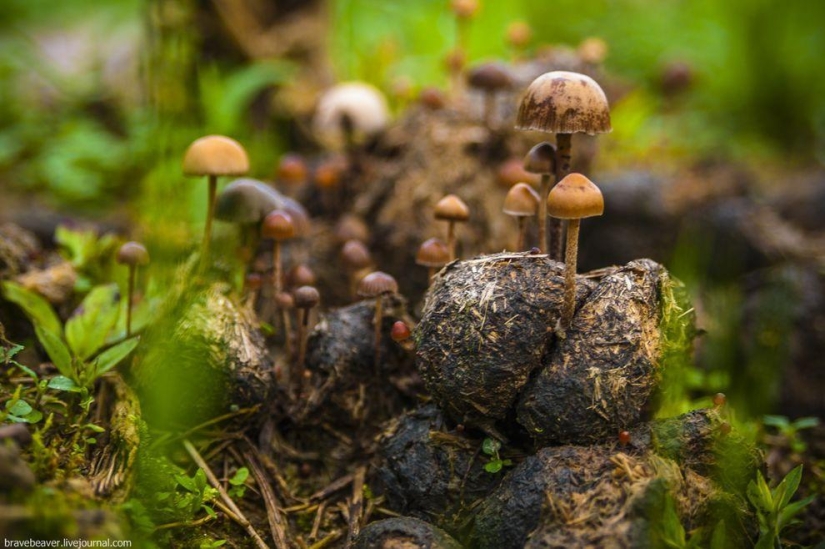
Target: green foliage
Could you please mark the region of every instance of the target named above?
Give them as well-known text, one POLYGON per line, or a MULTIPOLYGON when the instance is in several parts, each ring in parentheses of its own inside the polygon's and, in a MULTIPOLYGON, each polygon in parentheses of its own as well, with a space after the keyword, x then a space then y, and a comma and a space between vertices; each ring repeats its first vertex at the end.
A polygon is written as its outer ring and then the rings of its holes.
MULTIPOLYGON (((32 322, 38 339, 62 376, 80 388, 90 388, 97 378, 113 368, 133 351, 138 342, 137 338, 126 339, 104 350, 106 342, 118 319, 120 304, 120 296, 116 285, 112 284, 93 288, 67 322, 64 328, 50 306, 42 297, 14 282, 6 281, 1 285, 6 299, 20 306, 32 322)), ((60 380, 53 388, 68 386, 65 381, 60 380)))
POLYGON ((240 467, 229 481, 230 487, 227 493, 233 498, 239 499, 244 496, 246 488, 245 483, 249 475, 249 470, 245 467, 240 467))
POLYGON ((775 428, 781 436, 785 437, 791 450, 799 454, 803 453, 808 447, 804 440, 799 437, 799 431, 806 429, 810 429, 819 425, 819 418, 811 417, 802 417, 792 421, 784 416, 765 416, 761 421, 766 425, 775 428))
POLYGON ((71 228, 61 225, 56 228, 54 237, 56 242, 61 248, 65 257, 80 275, 76 285, 76 290, 83 292, 88 291, 94 284, 111 280, 110 266, 118 243, 117 237, 112 234, 106 234, 99 236, 93 229, 71 228))
POLYGON ((483 440, 482 447, 483 453, 489 456, 489 460, 484 466, 485 471, 492 474, 498 473, 506 466, 512 466, 512 461, 509 459, 502 459, 499 452, 501 448, 501 444, 498 440, 488 437, 483 440))
POLYGON ((760 471, 757 471, 757 478, 748 485, 747 492, 747 497, 757 514, 760 526, 760 537, 754 549, 779 549, 782 545, 780 535, 787 526, 799 523, 795 518, 803 508, 814 500, 815 495, 790 503, 799 486, 802 476, 801 464, 791 471, 775 488, 771 489, 760 471))

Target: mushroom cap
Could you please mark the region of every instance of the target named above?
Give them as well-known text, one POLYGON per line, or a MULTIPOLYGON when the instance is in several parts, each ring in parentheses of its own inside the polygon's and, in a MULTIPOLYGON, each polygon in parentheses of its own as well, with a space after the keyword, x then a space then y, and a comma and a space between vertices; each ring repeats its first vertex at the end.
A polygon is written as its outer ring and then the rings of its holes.
POLYGON ((360 82, 348 82, 335 85, 324 93, 319 100, 313 122, 315 136, 326 146, 334 150, 341 150, 347 143, 342 126, 346 124, 351 125, 354 139, 359 142, 383 130, 389 122, 389 110, 384 96, 376 87, 360 82))
POLYGON ((504 66, 498 63, 486 63, 473 68, 467 75, 467 83, 472 87, 488 92, 493 92, 511 87, 513 82, 510 74, 504 66))
POLYGON ((337 155, 328 158, 324 160, 316 166, 314 173, 314 183, 320 188, 325 189, 329 189, 337 187, 343 175, 347 168, 347 161, 342 157, 337 155))
POLYGON ((340 218, 334 229, 334 236, 339 243, 344 243, 350 240, 359 240, 365 243, 369 238, 369 228, 361 218, 354 214, 347 213, 340 218))
POLYGON ((523 48, 527 46, 532 38, 533 32, 529 24, 524 21, 515 21, 510 23, 506 29, 506 40, 511 47, 518 48, 523 48))
POLYGON ((599 188, 585 176, 577 173, 571 173, 554 186, 547 197, 548 215, 562 219, 578 219, 602 215, 604 210, 604 203, 602 194, 599 188))
POLYGON ((305 236, 309 230, 309 217, 303 206, 295 200, 283 195, 264 182, 249 178, 240 178, 233 181, 218 195, 215 207, 215 218, 222 221, 237 223, 260 223, 272 210, 283 210, 290 214, 296 227, 296 236, 305 236))
POLYGON ((516 128, 522 130, 532 130, 562 134, 583 133, 591 135, 612 131, 608 101, 601 87, 591 78, 582 74, 564 71, 554 71, 542 75, 535 79, 527 89, 519 108, 516 128))
POLYGON ((580 43, 576 51, 583 62, 595 65, 602 63, 607 56, 609 49, 608 44, 601 37, 588 37, 580 43))
POLYGON ((294 153, 286 153, 280 160, 277 170, 277 180, 292 185, 299 185, 304 183, 308 177, 308 169, 305 160, 300 154, 294 153))
POLYGON ((261 288, 263 281, 263 277, 258 273, 251 272, 253 273, 248 273, 245 277, 246 284, 249 289, 255 291, 259 290, 261 288))
POLYGON ((539 194, 531 187, 525 183, 517 183, 507 193, 502 210, 505 214, 516 217, 531 217, 536 215, 540 200, 539 194))
POLYGON ((362 297, 376 297, 388 293, 397 293, 398 289, 396 280, 389 274, 379 271, 375 271, 362 278, 358 285, 357 294, 362 297))
POLYGON ((361 241, 352 239, 345 242, 340 253, 341 259, 348 268, 355 271, 368 267, 372 262, 372 257, 367 247, 361 241))
POLYGON ((217 176, 238 176, 247 173, 249 169, 249 162, 247 154, 243 147, 236 141, 228 137, 217 135, 209 135, 195 140, 186 151, 183 162, 183 171, 185 175, 192 176, 212 175, 217 176))
POLYGON ((556 146, 548 142, 543 142, 534 146, 525 156, 523 163, 524 170, 529 173, 546 174, 551 174, 555 173, 556 163, 556 146))
POLYGON ((267 215, 263 222, 261 234, 265 238, 271 238, 279 241, 294 238, 296 233, 296 228, 292 218, 285 210, 275 210, 267 215))
POLYGON ((448 247, 444 242, 437 238, 430 238, 421 244, 416 255, 416 264, 428 267, 442 267, 450 262, 450 252, 448 247))
POLYGON ((411 331, 406 323, 401 320, 397 320, 393 325, 391 331, 391 337, 393 341, 400 342, 407 340, 412 336, 411 331))
POLYGON ((320 302, 320 295, 318 291, 314 286, 305 285, 296 289, 293 293, 294 304, 296 308, 307 309, 315 307, 320 302))
POLYGON ((317 277, 310 267, 304 264, 298 264, 290 269, 287 274, 287 279, 289 286, 293 287, 312 286, 316 283, 317 277))
POLYGON ((468 206, 457 196, 453 194, 449 194, 440 200, 436 205, 434 209, 435 219, 459 222, 465 222, 469 219, 470 211, 468 206))
POLYGON ((472 18, 477 12, 479 8, 479 4, 478 0, 452 0, 451 4, 451 8, 457 18, 466 19, 472 18))
POLYGON ((540 181, 540 176, 534 173, 528 172, 524 167, 523 162, 520 158, 512 157, 501 164, 497 171, 498 181, 501 186, 509 190, 512 186, 518 183, 525 182, 530 184, 537 185, 540 181))
POLYGON ((149 263, 149 254, 145 247, 141 244, 135 241, 131 241, 123 244, 119 249, 117 253, 116 260, 118 263, 132 266, 145 265, 149 263))

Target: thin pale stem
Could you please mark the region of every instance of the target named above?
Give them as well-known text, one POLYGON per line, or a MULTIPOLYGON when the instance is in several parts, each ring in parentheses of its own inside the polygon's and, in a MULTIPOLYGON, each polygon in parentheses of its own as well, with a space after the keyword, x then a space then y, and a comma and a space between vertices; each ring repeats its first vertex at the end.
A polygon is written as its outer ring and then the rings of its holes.
POLYGON ((565 290, 562 323, 562 329, 566 331, 570 327, 574 313, 575 307, 576 284, 575 279, 577 264, 577 256, 580 219, 572 219, 568 221, 567 232, 567 244, 565 260, 565 290))
POLYGON ((383 296, 376 297, 374 324, 374 339, 375 343, 374 356, 375 364, 374 362, 375 373, 377 377, 380 373, 380 361, 381 339, 381 331, 383 315, 382 312, 383 296))
POLYGON ((527 226, 526 222, 527 218, 524 216, 517 216, 518 224, 518 237, 516 247, 516 251, 523 251, 524 249, 526 237, 526 230, 527 226))
MULTIPOLYGON (((556 134, 557 153, 556 172, 556 184, 569 174, 571 170, 572 148, 572 134, 556 134)), ((552 230, 554 234, 555 248, 555 253, 551 253, 551 257, 557 261, 561 261, 563 250, 563 228, 560 220, 552 219, 552 230)))
POLYGON ((550 178, 549 174, 541 174, 540 191, 540 195, 538 217, 538 229, 539 237, 538 248, 544 253, 548 253, 547 242, 547 199, 550 189, 550 178))
POLYGON ((275 240, 273 248, 273 285, 275 293, 276 299, 282 291, 282 272, 281 249, 281 244, 279 240, 275 240))
POLYGON ((489 130, 493 130, 493 118, 495 107, 495 94, 492 92, 485 92, 484 97, 484 121, 485 125, 489 130))
POLYGON ((305 361, 307 341, 307 332, 310 310, 307 308, 301 308, 301 317, 298 326, 298 334, 299 344, 297 373, 299 377, 299 387, 303 387, 305 376, 305 361))
POLYGON ((201 269, 204 270, 209 263, 209 259, 211 238, 212 221, 214 213, 217 187, 217 176, 209 174, 208 179, 209 188, 208 195, 208 205, 206 221, 202 245, 201 264, 201 269))
POLYGON ((447 244, 449 252, 450 261, 456 260, 456 246, 455 221, 448 221, 448 225, 447 244))
POLYGON ((136 267, 130 264, 129 269, 128 294, 127 303, 126 331, 127 338, 131 337, 132 311, 132 307, 136 274, 136 267))

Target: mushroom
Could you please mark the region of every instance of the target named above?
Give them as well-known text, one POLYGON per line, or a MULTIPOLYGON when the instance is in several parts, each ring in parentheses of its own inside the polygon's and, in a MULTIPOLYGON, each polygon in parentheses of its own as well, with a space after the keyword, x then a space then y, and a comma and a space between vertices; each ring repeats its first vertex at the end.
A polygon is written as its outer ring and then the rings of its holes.
POLYGON ((137 242, 131 241, 123 244, 119 249, 116 258, 117 262, 128 266, 129 272, 127 306, 126 329, 127 338, 132 336, 131 335, 132 305, 137 267, 148 264, 149 260, 149 255, 145 247, 137 242))
POLYGON ((286 278, 288 285, 293 288, 297 288, 305 286, 314 286, 316 282, 317 278, 315 274, 310 267, 304 264, 298 264, 288 271, 286 278))
POLYGON ((411 340, 411 331, 408 325, 403 320, 398 320, 392 326, 390 334, 392 340, 400 345, 405 351, 412 351, 414 347, 413 343, 411 340))
POLYGON ((455 224, 459 222, 466 222, 469 218, 469 208, 457 195, 451 194, 441 199, 436 205, 434 209, 434 213, 435 219, 447 221, 448 225, 447 244, 450 255, 450 262, 456 258, 456 247, 455 224))
POLYGON ((337 242, 343 244, 350 240, 358 240, 364 242, 369 241, 369 229, 366 223, 359 217, 353 214, 343 214, 335 226, 334 231, 334 236, 337 242))
POLYGON ((214 214, 217 185, 217 177, 222 176, 237 176, 245 174, 249 169, 249 161, 246 152, 238 142, 228 137, 217 135, 210 135, 195 140, 188 148, 184 156, 183 165, 183 173, 188 176, 207 176, 209 184, 208 197, 208 207, 202 247, 201 268, 205 268, 208 262, 212 220, 214 214))
POLYGON ((510 88, 513 82, 509 73, 501 64, 495 63, 485 63, 475 68, 468 73, 467 78, 467 82, 471 88, 481 91, 484 95, 484 122, 488 129, 492 129, 492 120, 494 115, 496 94, 510 88))
POLYGON ((379 271, 375 271, 365 276, 359 283, 357 292, 359 296, 366 298, 375 298, 374 335, 375 345, 374 356, 375 362, 374 364, 376 376, 380 373, 380 351, 382 319, 382 308, 383 296, 387 294, 393 294, 398 292, 398 288, 396 280, 389 274, 379 271))
MULTIPOLYGON (((518 113, 516 128, 522 130, 533 130, 556 134, 557 160, 555 168, 557 183, 570 172, 571 158, 571 138, 573 133, 583 133, 593 135, 612 131, 608 101, 601 87, 591 78, 585 75, 564 71, 556 71, 542 74, 530 84, 521 102, 518 113)), ((560 253, 553 259, 560 259, 560 253)), ((545 200, 545 194, 540 197, 545 200)))
POLYGON ((523 55, 532 38, 533 34, 532 29, 529 24, 524 21, 514 21, 507 26, 506 31, 506 43, 511 48, 512 52, 513 61, 518 61, 523 55))
POLYGON ((526 172, 540 175, 540 183, 538 219, 538 232, 539 238, 538 247, 544 252, 549 252, 551 259, 560 260, 561 248, 561 223, 554 221, 551 227, 553 235, 549 249, 547 239, 547 213, 546 198, 551 188, 550 176, 555 173, 556 165, 556 149, 554 145, 548 142, 542 142, 533 147, 525 156, 523 165, 526 172))
POLYGON ((294 305, 300 312, 300 316, 298 324, 298 339, 299 351, 297 365, 298 367, 299 385, 303 385, 303 381, 306 376, 305 362, 307 338, 310 310, 319 304, 320 298, 318 290, 314 287, 309 285, 298 287, 293 293, 294 305))
POLYGON ((282 293, 283 284, 281 250, 281 242, 295 237, 295 225, 290 214, 283 210, 275 210, 266 216, 263 223, 262 230, 262 237, 273 239, 273 256, 272 260, 273 268, 273 284, 275 295, 282 293))
POLYGON ((602 193, 596 185, 583 175, 576 173, 571 173, 559 182, 550 192, 547 199, 548 213, 555 218, 567 220, 567 241, 565 261, 565 291, 562 315, 560 323, 561 329, 558 333, 562 336, 564 332, 571 324, 575 306, 575 280, 580 220, 584 218, 603 215, 604 203, 602 193))
POLYGON ((280 160, 277 170, 277 180, 281 183, 293 187, 297 187, 304 184, 308 177, 308 169, 305 160, 300 154, 294 153, 286 153, 280 160))
POLYGON ((428 284, 432 282, 436 269, 440 269, 450 261, 450 252, 448 247, 444 242, 437 238, 430 238, 421 244, 416 255, 416 264, 428 267, 428 284))
POLYGON ((522 159, 517 157, 512 157, 505 161, 498 167, 497 174, 498 183, 505 189, 508 190, 517 183, 525 182, 536 187, 540 182, 540 177, 535 174, 529 172, 524 168, 522 159))
POLYGON ((255 307, 255 301, 256 303, 258 293, 262 285, 262 278, 259 273, 251 272, 244 277, 244 287, 246 296, 246 305, 249 310, 253 311, 255 307))
POLYGON ((384 129, 389 122, 389 112, 386 100, 382 92, 373 86, 362 82, 348 82, 335 85, 324 93, 319 100, 313 122, 314 133, 323 144, 332 150, 344 150, 351 154, 355 146, 384 129))
POLYGON ((526 221, 528 217, 535 217, 540 201, 538 193, 525 183, 518 183, 510 189, 505 198, 504 204, 502 209, 505 214, 516 218, 518 223, 519 230, 516 250, 520 252, 524 248, 526 228, 526 221))
POLYGON ((479 4, 478 0, 452 0, 451 5, 451 9, 456 18, 457 31, 456 34, 456 50, 466 54, 468 47, 468 38, 470 22, 475 16, 479 9, 479 4))
POLYGON ((368 249, 364 243, 358 240, 353 239, 347 241, 343 246, 340 253, 340 257, 349 276, 350 282, 350 291, 353 296, 357 295, 357 285, 360 279, 359 274, 368 268, 372 266, 372 258, 368 249))

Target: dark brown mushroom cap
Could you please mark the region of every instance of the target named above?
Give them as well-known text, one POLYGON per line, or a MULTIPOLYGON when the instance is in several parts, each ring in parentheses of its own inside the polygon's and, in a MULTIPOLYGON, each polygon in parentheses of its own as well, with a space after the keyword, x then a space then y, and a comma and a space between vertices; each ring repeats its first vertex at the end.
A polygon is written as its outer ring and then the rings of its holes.
POLYGON ((444 242, 437 238, 430 238, 421 244, 416 255, 416 264, 428 267, 442 267, 450 261, 450 254, 448 246, 444 242))
POLYGON ((470 211, 468 206, 456 195, 450 194, 441 199, 436 205, 434 209, 435 219, 458 222, 465 222, 469 219, 470 211))
POLYGON ((348 269, 355 271, 368 267, 372 262, 372 257, 367 247, 360 240, 348 240, 343 246, 340 254, 342 260, 348 269))
POLYGON ((119 249, 116 257, 117 263, 133 266, 145 265, 149 263, 149 256, 148 252, 144 246, 137 242, 131 241, 123 244, 119 249))
POLYGON ((472 87, 488 92, 493 92, 506 89, 512 86, 513 81, 507 69, 498 63, 486 63, 470 70, 467 76, 467 83, 472 87))
POLYGON ((523 163, 524 170, 530 173, 545 174, 554 174, 556 163, 556 146, 548 142, 543 142, 534 146, 525 156, 523 163))
POLYGON ((185 175, 194 176, 214 175, 219 176, 236 176, 245 174, 249 169, 249 162, 246 151, 238 142, 228 137, 217 135, 210 135, 198 139, 189 146, 184 156, 183 169, 185 175))
POLYGON ((525 183, 518 183, 512 187, 506 196, 502 210, 505 214, 516 217, 531 217, 536 215, 540 199, 538 193, 525 183))
POLYGON ((287 274, 287 279, 288 285, 292 287, 313 286, 317 279, 315 273, 306 264, 298 264, 290 269, 287 274))
POLYGON ((320 295, 317 289, 312 286, 306 285, 300 287, 293 292, 294 304, 296 308, 303 309, 309 309, 317 306, 320 300, 320 295))
POLYGON ((398 289, 396 280, 389 274, 379 271, 375 271, 362 278, 358 285, 357 292, 358 296, 369 298, 378 296, 389 293, 397 293, 398 289))
POLYGON ((532 130, 562 134, 583 133, 592 135, 612 131, 608 101, 601 87, 591 78, 585 75, 564 71, 555 71, 541 75, 530 84, 520 104, 516 128, 522 130, 532 130))
POLYGON ((556 184, 549 194, 547 199, 548 215, 561 219, 578 219, 602 215, 604 210, 604 203, 602 194, 599 188, 585 176, 577 173, 571 173, 556 184))
POLYGON ((294 238, 296 234, 296 227, 290 214, 283 210, 275 210, 266 216, 263 222, 261 234, 265 238, 271 238, 279 241, 294 238))

